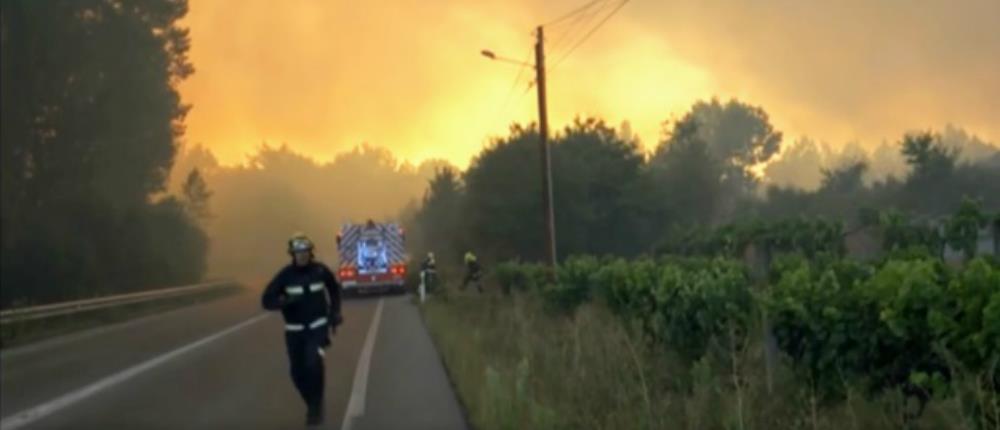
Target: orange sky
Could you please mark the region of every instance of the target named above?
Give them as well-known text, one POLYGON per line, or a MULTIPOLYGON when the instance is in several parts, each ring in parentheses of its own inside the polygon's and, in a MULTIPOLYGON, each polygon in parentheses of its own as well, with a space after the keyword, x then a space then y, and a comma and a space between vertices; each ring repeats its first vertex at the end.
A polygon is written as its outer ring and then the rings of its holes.
MULTIPOLYGON (((633 0, 549 74, 550 124, 559 129, 577 115, 597 115, 616 125, 627 119, 646 146, 655 145, 664 119, 681 116, 696 99, 734 96, 765 108, 775 125, 790 137, 806 134, 837 146, 856 139, 868 144, 897 139, 905 130, 936 128, 951 122, 993 142, 1000 142, 1000 4, 995 0, 938 1, 934 0, 848 0, 833 2, 710 0, 633 0)), ((477 54, 486 47, 509 57, 526 58, 532 43, 531 29, 583 4, 585 0, 404 0, 367 2, 332 0, 190 0, 191 58, 197 72, 180 87, 184 101, 194 105, 187 118, 186 142, 206 144, 224 164, 239 163, 262 142, 283 143, 324 161, 362 142, 388 147, 403 159, 446 158, 463 167, 491 135, 503 134, 511 121, 532 121, 536 116, 534 92, 524 93, 526 78, 507 100, 519 67, 490 61, 477 54)), ((581 37, 584 30, 565 23, 548 28, 549 65, 556 63, 569 44, 559 36, 581 37)))

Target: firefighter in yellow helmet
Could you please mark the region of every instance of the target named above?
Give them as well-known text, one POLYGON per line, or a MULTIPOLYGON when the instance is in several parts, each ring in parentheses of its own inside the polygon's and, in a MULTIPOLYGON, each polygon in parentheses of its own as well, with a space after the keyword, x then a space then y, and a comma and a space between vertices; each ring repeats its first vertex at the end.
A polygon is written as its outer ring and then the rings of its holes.
POLYGON ((482 268, 478 261, 477 257, 470 251, 465 254, 464 261, 465 259, 466 273, 461 288, 464 290, 470 282, 474 282, 478 291, 481 293, 483 290, 481 282, 482 272, 482 268))

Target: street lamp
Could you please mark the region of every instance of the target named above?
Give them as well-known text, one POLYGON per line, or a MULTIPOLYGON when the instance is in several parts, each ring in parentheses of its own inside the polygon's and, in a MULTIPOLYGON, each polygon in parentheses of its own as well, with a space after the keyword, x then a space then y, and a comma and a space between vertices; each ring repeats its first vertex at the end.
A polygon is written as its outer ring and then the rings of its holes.
POLYGON ((535 68, 534 64, 509 58, 496 55, 493 51, 484 49, 480 52, 483 56, 492 60, 528 67, 535 68))

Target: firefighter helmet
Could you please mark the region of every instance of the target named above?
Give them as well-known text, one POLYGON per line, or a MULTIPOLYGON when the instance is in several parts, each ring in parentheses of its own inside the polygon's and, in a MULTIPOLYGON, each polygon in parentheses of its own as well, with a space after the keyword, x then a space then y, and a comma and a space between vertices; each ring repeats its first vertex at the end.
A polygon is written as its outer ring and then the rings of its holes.
POLYGON ((300 252, 313 251, 314 246, 311 240, 303 233, 299 232, 292 235, 288 242, 288 252, 291 253, 300 252))

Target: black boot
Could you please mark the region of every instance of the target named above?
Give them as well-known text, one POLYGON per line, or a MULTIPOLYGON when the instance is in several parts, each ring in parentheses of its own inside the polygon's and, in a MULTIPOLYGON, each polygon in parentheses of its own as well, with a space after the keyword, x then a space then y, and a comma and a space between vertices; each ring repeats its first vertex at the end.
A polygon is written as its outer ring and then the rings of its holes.
POLYGON ((307 426, 317 426, 322 424, 324 419, 324 413, 323 408, 321 403, 317 404, 312 404, 308 406, 307 417, 306 421, 307 426))

